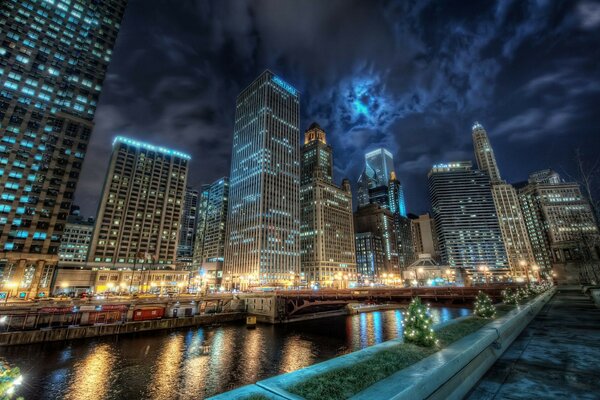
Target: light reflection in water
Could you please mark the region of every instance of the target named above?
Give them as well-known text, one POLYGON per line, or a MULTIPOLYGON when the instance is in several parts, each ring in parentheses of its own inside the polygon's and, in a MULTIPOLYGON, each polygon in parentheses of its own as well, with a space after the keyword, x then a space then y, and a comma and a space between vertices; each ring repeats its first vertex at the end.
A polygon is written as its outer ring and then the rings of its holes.
POLYGON ((75 363, 73 369, 76 371, 69 385, 69 390, 64 396, 64 400, 73 399, 101 400, 106 397, 114 361, 116 360, 116 356, 108 344, 101 344, 96 347, 83 359, 75 363))
MULTIPOLYGON (((0 348, 0 360, 21 367, 27 378, 27 383, 18 394, 27 400, 46 399, 75 399, 96 400, 139 399, 158 400, 174 398, 183 399, 200 399, 281 373, 298 369, 349 352, 401 336, 403 315, 399 309, 345 316, 277 326, 259 325, 255 330, 247 330, 244 324, 229 324, 213 327, 203 327, 165 332, 158 331, 116 338, 101 338, 94 340, 0 348)), ((435 321, 443 321, 469 314, 471 310, 451 308, 443 309, 432 308, 432 316, 435 321)))

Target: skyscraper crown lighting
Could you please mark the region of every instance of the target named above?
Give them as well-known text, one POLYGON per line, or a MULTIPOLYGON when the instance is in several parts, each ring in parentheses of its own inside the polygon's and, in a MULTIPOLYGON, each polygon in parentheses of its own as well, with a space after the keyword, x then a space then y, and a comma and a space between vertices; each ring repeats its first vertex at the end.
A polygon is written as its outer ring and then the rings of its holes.
POLYGON ((122 143, 139 147, 148 150, 158 152, 169 155, 177 156, 185 159, 190 160, 191 156, 185 153, 178 151, 158 146, 153 145, 122 136, 116 136, 113 141, 113 146, 118 143, 122 143))

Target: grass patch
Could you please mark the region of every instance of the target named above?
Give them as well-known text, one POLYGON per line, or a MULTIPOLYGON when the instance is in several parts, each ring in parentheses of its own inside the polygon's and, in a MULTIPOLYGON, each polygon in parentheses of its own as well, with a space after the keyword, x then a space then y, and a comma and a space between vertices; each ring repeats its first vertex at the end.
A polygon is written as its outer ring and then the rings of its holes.
MULTIPOLYGON (((440 346, 427 348, 408 343, 401 343, 396 346, 379 352, 370 357, 351 366, 333 370, 311 378, 305 381, 287 388, 289 392, 299 395, 309 400, 333 400, 346 399, 394 373, 411 365, 431 355, 461 338, 478 330, 493 320, 475 317, 471 317, 442 328, 436 331, 440 346)), ((497 318, 504 315, 514 307, 510 306, 497 309, 497 318)))
POLYGON ((268 397, 265 396, 261 394, 255 394, 253 395, 248 396, 250 397, 246 397, 242 400, 269 400, 268 397))

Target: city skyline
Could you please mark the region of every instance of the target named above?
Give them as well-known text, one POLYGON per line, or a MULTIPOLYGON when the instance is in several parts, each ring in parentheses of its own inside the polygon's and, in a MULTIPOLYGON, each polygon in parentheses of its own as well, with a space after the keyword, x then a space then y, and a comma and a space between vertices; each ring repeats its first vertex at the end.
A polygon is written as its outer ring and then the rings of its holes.
POLYGON ((370 7, 358 4, 340 17, 338 2, 322 6, 277 2, 257 11, 255 5, 210 4, 199 8, 185 2, 178 11, 166 9, 160 4, 148 9, 136 0, 128 6, 97 115, 97 126, 90 143, 97 150, 86 159, 75 201, 84 205, 83 215, 93 215, 98 199, 97 171, 105 169, 112 137, 121 133, 145 141, 189 151, 193 158, 190 185, 196 188, 229 173, 235 94, 267 67, 283 77, 303 94, 300 125, 302 131, 315 119, 330 133, 332 147, 340 154, 335 163, 335 176, 355 182, 361 171, 361 156, 364 150, 387 147, 397 161, 397 173, 405 187, 408 210, 416 214, 429 210, 425 177, 432 164, 457 159, 472 159, 470 125, 479 120, 490 133, 504 177, 508 182, 524 181, 529 172, 551 167, 565 175, 575 175, 574 148, 581 148, 586 161, 593 161, 589 152, 599 144, 593 127, 598 125, 592 107, 600 92, 600 77, 591 60, 567 54, 567 50, 584 48, 599 26, 585 10, 585 2, 550 6, 498 5, 478 5, 475 9, 435 7, 426 4, 414 10, 403 10, 377 3, 370 7), (342 36, 356 39, 351 50, 343 42, 337 51, 328 56, 331 43, 326 29, 334 20, 342 36), (367 26, 382 25, 371 29, 378 45, 372 47, 353 25, 360 18, 367 26), (426 18, 432 21, 414 32, 390 23, 384 16, 386 11, 409 26, 426 18), (286 19, 311 12, 311 33, 301 31, 286 19), (557 19, 551 34, 534 39, 535 34, 557 19), (406 50, 407 56, 381 57, 394 49, 406 50), (324 34, 322 49, 306 45, 324 34), (142 45, 144 35, 161 38, 152 45, 142 45), (256 29, 265 43, 251 39, 250 30, 256 29), (471 36, 477 39, 471 48, 462 42, 471 36), (160 55, 161 63, 152 66, 149 60, 160 55), (290 50, 276 36, 289 38, 290 50), (308 60, 320 59, 318 71, 308 60), (241 61, 224 67, 226 58, 241 61), (225 25, 217 28, 211 21, 223 20, 225 25), (551 60, 547 63, 535 63, 541 57, 551 60), (556 95, 565 98, 557 104, 556 95), (467 24, 477 14, 477 21, 467 24), (295 48, 299 55, 289 54, 295 48))

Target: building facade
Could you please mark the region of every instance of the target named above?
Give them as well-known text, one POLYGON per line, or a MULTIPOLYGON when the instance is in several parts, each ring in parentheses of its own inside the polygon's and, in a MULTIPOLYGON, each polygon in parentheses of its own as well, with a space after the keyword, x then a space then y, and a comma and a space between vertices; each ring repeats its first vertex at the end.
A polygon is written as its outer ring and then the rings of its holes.
POLYGON ((263 285, 284 286, 293 284, 300 271, 300 178, 299 123, 300 101, 298 91, 270 71, 266 71, 239 94, 236 103, 230 183, 230 192, 224 268, 225 280, 235 287, 245 287, 259 284, 263 285))
POLYGON ((70 215, 67 219, 61 240, 59 251, 59 265, 63 265, 67 264, 83 266, 86 262, 93 231, 94 227, 94 218, 84 218, 78 215, 70 215))
POLYGON ((358 207, 367 205, 373 202, 369 190, 381 187, 387 187, 391 174, 394 170, 393 159, 393 155, 387 150, 383 148, 379 148, 365 153, 365 167, 358 181, 358 207))
POLYGON ((383 245, 382 238, 371 232, 355 233, 355 241, 357 268, 358 280, 361 284, 367 284, 374 281, 378 277, 383 275, 387 271, 386 264, 386 256, 383 245))
POLYGON ((562 181, 557 173, 545 174, 537 172, 531 175, 528 183, 519 188, 519 195, 536 263, 542 270, 548 272, 552 269, 557 270, 557 266, 572 263, 598 262, 600 246, 600 237, 597 225, 589 202, 583 195, 577 183, 562 181), (552 179, 540 178, 544 176, 552 179))
POLYGON ((199 192, 191 187, 187 187, 185 192, 179 236, 179 241, 177 253, 177 261, 181 264, 191 264, 194 250, 195 236, 196 235, 198 211, 199 192))
MULTIPOLYGON (((359 208, 354 214, 355 240, 367 240, 365 235, 359 236, 359 234, 370 233, 370 243, 372 243, 372 247, 358 249, 358 241, 356 244, 358 252, 371 251, 375 254, 377 253, 377 241, 381 241, 381 247, 383 250, 383 263, 381 268, 377 263, 373 268, 364 265, 365 260, 374 260, 372 258, 360 256, 362 264, 358 263, 359 256, 357 252, 357 270, 362 271, 374 271, 372 275, 358 277, 364 280, 366 278, 373 280, 381 279, 383 273, 399 275, 400 269, 400 265, 397 250, 397 243, 394 214, 389 210, 376 204, 371 204, 359 208)), ((362 244, 366 246, 367 242, 363 242, 362 244)), ((364 272, 358 272, 362 275, 364 272)), ((379 258, 375 257, 375 261, 379 258)))
POLYGON ((429 189, 435 228, 438 238, 442 263, 454 267, 463 267, 467 269, 474 270, 484 266, 494 270, 505 270, 509 268, 491 190, 490 180, 487 174, 478 170, 473 170, 471 162, 467 161, 444 164, 435 165, 428 174, 429 189))
POLYGON ((412 229, 413 241, 416 255, 421 255, 428 254, 435 260, 437 260, 439 255, 438 252, 436 235, 434 229, 434 223, 429 213, 428 213, 413 217, 411 220, 412 224, 412 229))
POLYGON ((511 185, 502 180, 492 147, 486 131, 482 125, 476 122, 472 128, 472 134, 476 159, 479 170, 487 173, 490 178, 492 193, 508 262, 512 276, 517 279, 524 279, 527 275, 527 267, 533 265, 534 261, 533 252, 516 189, 511 185))
POLYGON ((220 285, 222 276, 224 258, 226 235, 227 217, 229 200, 229 180, 226 176, 208 185, 204 185, 201 192, 200 199, 200 205, 198 209, 198 222, 193 264, 203 284, 214 287, 220 285))
POLYGON ((333 167, 332 148, 327 144, 325 132, 314 122, 305 133, 305 140, 301 150, 301 182, 300 195, 301 217, 300 239, 301 247, 301 270, 308 285, 322 287, 347 287, 348 283, 356 280, 356 268, 352 206, 352 194, 347 179, 341 188, 334 184, 332 175, 333 167))
POLYGON ((185 196, 188 167, 190 156, 180 152, 118 136, 113 140, 113 149, 102 193, 88 259, 89 263, 98 268, 145 268, 155 268, 174 265, 176 259, 180 224, 185 196))
POLYGON ((126 4, 126 0, 112 0, 101 2, 76 1, 62 2, 6 0, 0 3, 0 187, 2 191, 0 202, 0 285, 14 288, 21 298, 47 295, 58 258, 59 246, 93 127, 93 119, 105 76, 126 4))

